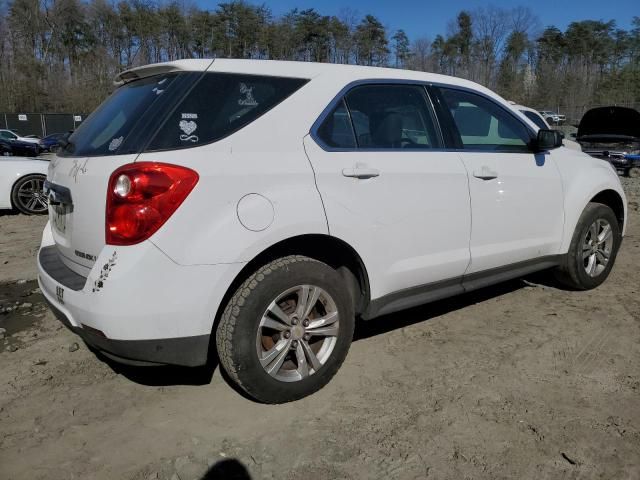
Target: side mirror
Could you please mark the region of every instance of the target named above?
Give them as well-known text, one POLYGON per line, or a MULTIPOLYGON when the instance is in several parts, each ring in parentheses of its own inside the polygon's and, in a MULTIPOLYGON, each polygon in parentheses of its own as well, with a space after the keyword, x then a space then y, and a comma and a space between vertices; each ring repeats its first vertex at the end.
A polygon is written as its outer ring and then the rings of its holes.
POLYGON ((533 150, 539 152, 554 149, 562 146, 563 137, 560 132, 556 130, 546 129, 539 129, 536 140, 534 141, 533 150))

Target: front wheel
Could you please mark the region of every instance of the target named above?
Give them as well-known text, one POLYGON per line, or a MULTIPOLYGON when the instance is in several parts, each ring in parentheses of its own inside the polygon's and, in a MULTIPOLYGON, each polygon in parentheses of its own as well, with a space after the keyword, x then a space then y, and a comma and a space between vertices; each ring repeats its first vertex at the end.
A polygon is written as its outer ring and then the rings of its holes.
POLYGON ((629 169, 627 175, 632 178, 640 178, 640 167, 633 167, 629 169))
POLYGON ((565 262, 557 272, 557 277, 561 284, 572 289, 583 290, 593 289, 603 283, 608 276, 614 264, 621 241, 621 232, 619 223, 612 209, 605 205, 597 203, 589 203, 583 212, 576 226, 565 262))
POLYGON ((319 261, 304 256, 288 256, 274 261, 260 268, 239 287, 224 310, 216 334, 216 342, 221 365, 234 383, 254 399, 266 403, 284 403, 302 398, 315 392, 328 383, 344 361, 352 340, 355 320, 352 301, 341 276, 336 270, 319 261))

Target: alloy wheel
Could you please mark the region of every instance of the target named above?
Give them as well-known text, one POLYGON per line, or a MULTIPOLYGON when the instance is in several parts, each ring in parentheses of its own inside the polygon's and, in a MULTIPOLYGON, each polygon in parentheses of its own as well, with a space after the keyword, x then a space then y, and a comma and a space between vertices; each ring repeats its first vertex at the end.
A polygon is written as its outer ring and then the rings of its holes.
POLYGON ((47 210, 48 206, 47 198, 44 192, 44 178, 31 178, 20 185, 17 194, 17 200, 23 209, 31 213, 37 214, 45 212, 47 210))
POLYGON ((606 220, 602 219, 597 219, 591 225, 585 234, 583 242, 582 255, 584 267, 586 272, 590 277, 594 278, 600 275, 606 268, 612 253, 614 237, 610 223, 606 220))
POLYGON ((284 292, 271 302, 261 318, 257 333, 256 346, 259 361, 265 371, 279 381, 288 382, 300 381, 316 373, 326 363, 334 349, 339 332, 339 314, 335 301, 324 289, 313 285, 299 285, 284 292))

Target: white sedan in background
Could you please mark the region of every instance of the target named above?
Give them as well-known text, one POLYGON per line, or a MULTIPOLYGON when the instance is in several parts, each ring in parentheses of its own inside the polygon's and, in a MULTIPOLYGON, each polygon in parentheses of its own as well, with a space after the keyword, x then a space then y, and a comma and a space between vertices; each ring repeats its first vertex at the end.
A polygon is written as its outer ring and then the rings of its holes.
POLYGON ((21 136, 15 132, 11 130, 5 129, 0 129, 0 137, 9 140, 17 140, 25 142, 33 143, 37 144, 40 140, 40 138, 36 136, 21 136))
POLYGON ((47 213, 47 198, 43 191, 44 182, 46 178, 49 161, 31 158, 6 156, 8 157, 0 157, 0 209, 15 209, 27 215, 43 214, 47 213))

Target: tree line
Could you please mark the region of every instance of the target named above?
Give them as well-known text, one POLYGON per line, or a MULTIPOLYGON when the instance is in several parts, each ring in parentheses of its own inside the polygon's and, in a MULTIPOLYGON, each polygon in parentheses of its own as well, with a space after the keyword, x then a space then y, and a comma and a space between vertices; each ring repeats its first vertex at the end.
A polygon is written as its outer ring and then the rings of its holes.
POLYGON ((542 28, 536 15, 526 7, 509 8, 486 7, 460 12, 448 25, 444 34, 410 40, 404 30, 388 31, 382 19, 345 8, 339 15, 325 15, 315 9, 295 9, 276 17, 266 4, 258 5, 239 0, 221 3, 211 11, 175 1, 131 0, 0 0, 0 111, 87 112, 95 108, 113 88, 112 80, 119 71, 139 65, 176 59, 221 57, 310 61, 396 67, 454 75, 478 82, 517 102, 541 108, 579 108, 593 104, 640 105, 640 17, 634 17, 630 30, 617 28, 615 21, 591 20, 573 22, 563 31, 553 26, 542 28))

